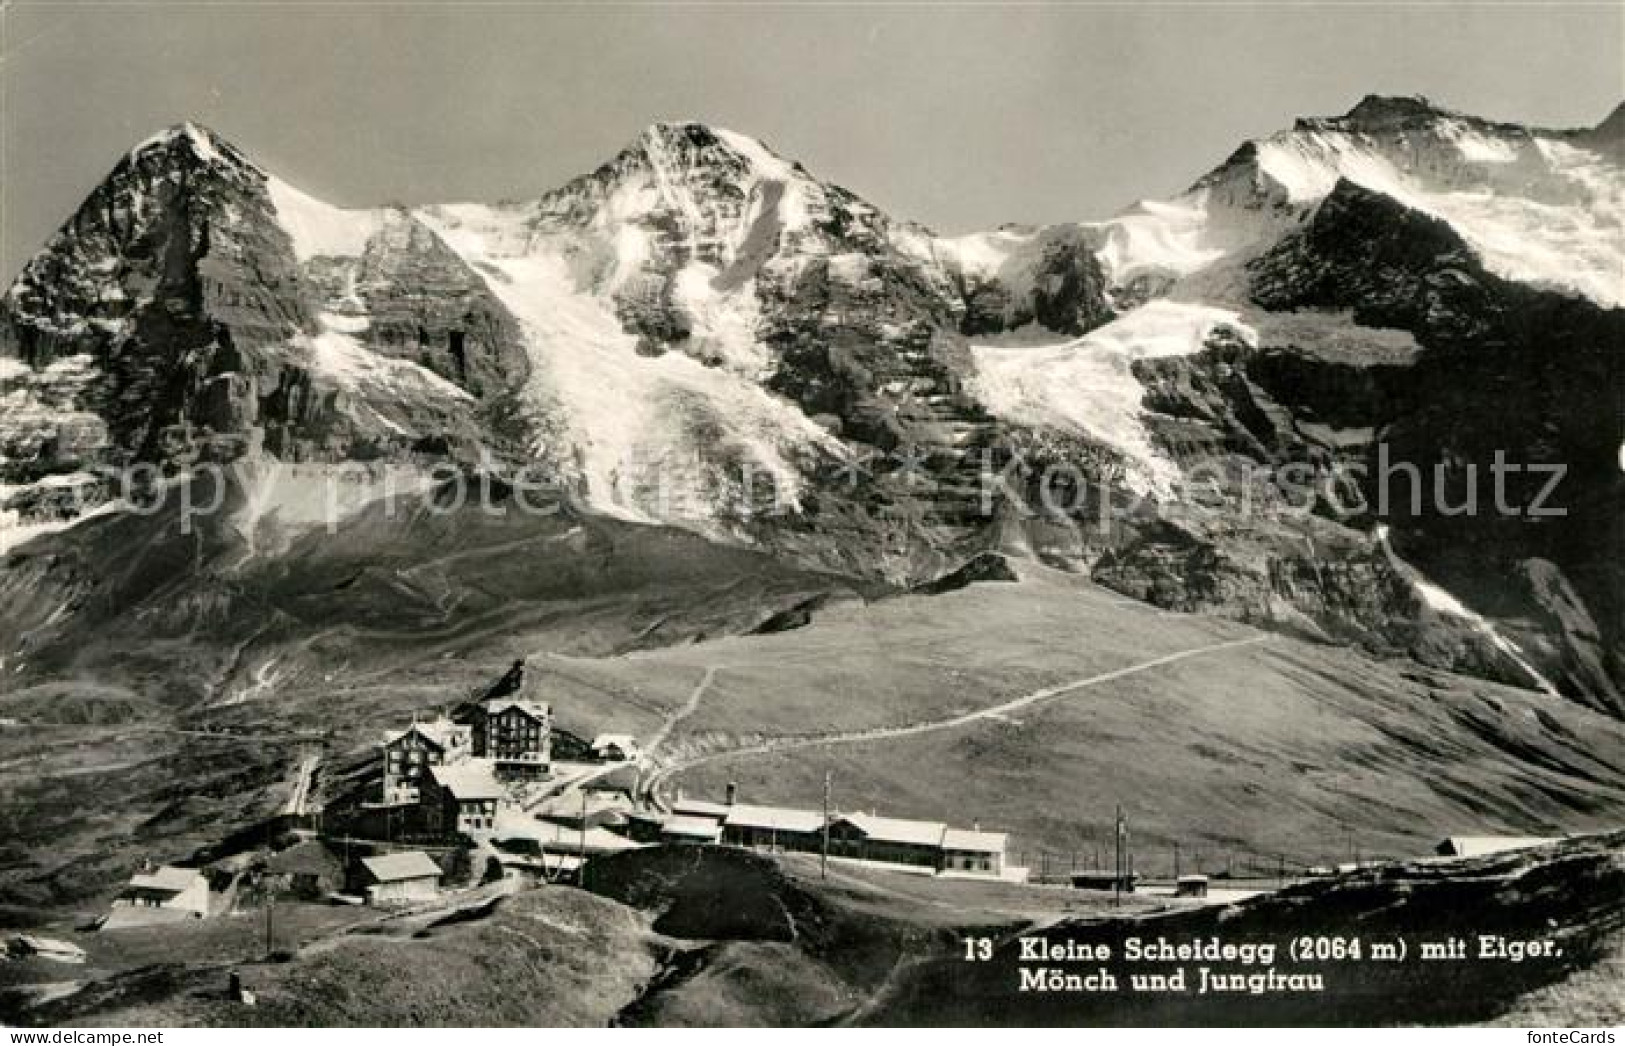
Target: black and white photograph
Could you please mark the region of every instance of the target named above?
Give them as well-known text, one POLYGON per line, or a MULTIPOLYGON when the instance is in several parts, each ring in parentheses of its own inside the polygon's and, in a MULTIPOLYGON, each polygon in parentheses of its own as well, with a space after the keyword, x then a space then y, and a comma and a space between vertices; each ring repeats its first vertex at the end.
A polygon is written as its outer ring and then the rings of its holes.
POLYGON ((1625 6, 1622 2, 547 2, 543 0, 0 0, 0 1023, 10 1044, 264 1043, 360 1027, 427 1044, 454 1030, 670 1028, 1086 1028, 1115 1043, 1131 1028, 1253 1029, 1262 1042, 1301 1042, 1304 1029, 1444 1029, 1517 1043, 1615 1044, 1625 1023, 1625 6))

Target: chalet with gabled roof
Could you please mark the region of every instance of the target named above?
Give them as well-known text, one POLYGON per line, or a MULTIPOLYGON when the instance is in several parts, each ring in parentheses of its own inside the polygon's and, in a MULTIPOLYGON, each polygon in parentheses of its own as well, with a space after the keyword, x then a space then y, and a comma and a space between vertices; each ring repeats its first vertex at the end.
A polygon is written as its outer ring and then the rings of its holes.
POLYGON ((383 764, 382 800, 387 805, 410 805, 418 802, 420 785, 423 775, 428 768, 459 761, 468 757, 471 751, 471 732, 469 727, 442 718, 426 722, 415 722, 405 729, 390 735, 382 742, 383 764))
POLYGON ((318 900, 343 888, 346 870, 344 863, 321 839, 312 838, 303 840, 288 848, 271 855, 267 863, 267 871, 281 880, 281 886, 294 896, 306 900, 318 900))
POLYGON ((498 811, 508 800, 507 788, 497 780, 489 761, 475 758, 429 768, 422 781, 420 805, 428 831, 438 834, 462 834, 487 833, 495 830, 498 811))
POLYGON ((548 774, 551 758, 552 713, 549 704, 518 697, 502 697, 481 702, 471 715, 472 751, 475 757, 492 761, 497 776, 510 779, 539 777, 548 774))
POLYGON ((210 900, 208 880, 199 870, 166 865, 136 873, 113 902, 112 911, 102 925, 104 929, 205 917, 209 914, 210 900))

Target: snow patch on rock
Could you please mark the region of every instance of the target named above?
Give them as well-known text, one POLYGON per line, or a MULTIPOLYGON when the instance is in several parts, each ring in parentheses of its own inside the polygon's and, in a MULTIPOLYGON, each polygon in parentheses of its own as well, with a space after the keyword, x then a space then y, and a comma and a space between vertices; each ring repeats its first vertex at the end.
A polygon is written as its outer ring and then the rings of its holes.
POLYGON ((1497 629, 1491 621, 1469 608, 1441 586, 1429 580, 1413 567, 1398 557, 1389 540, 1389 527, 1380 524, 1374 531, 1374 537, 1398 572, 1410 580, 1413 589, 1424 604, 1438 613, 1464 621, 1491 642, 1493 646, 1524 671, 1539 690, 1554 696, 1561 694, 1556 685, 1535 668, 1520 646, 1497 629))
POLYGON ((281 225, 291 238, 296 259, 302 263, 316 257, 359 257, 364 251, 369 239, 381 229, 387 213, 376 209, 346 209, 333 206, 307 194, 274 176, 267 176, 267 189, 281 225))
POLYGON ((1022 261, 1022 253, 1036 238, 1036 230, 1011 227, 953 237, 941 237, 931 241, 935 260, 945 262, 963 272, 987 279, 1006 276, 1010 267, 1022 261))
MULTIPOLYGON (((802 487, 796 457, 818 449, 838 454, 838 445, 793 405, 770 394, 740 373, 761 364, 748 310, 719 308, 702 271, 685 274, 677 289, 702 336, 717 344, 725 366, 708 366, 680 351, 640 356, 637 339, 623 328, 609 296, 593 292, 591 269, 584 272, 568 241, 529 235, 522 210, 467 204, 424 209, 417 216, 474 269, 521 324, 534 370, 525 398, 537 414, 559 413, 568 428, 570 451, 589 500, 601 510, 638 521, 714 518, 720 511, 698 469, 719 457, 747 462, 768 475, 793 506, 802 487)), ((538 455, 561 450, 537 445, 538 455)))
MULTIPOLYGON (((1142 201, 1111 220, 1082 226, 1101 239, 1096 254, 1116 291, 1153 281, 1148 291, 1242 303, 1248 296, 1244 262, 1297 225, 1344 179, 1451 224, 1491 271, 1508 279, 1581 294, 1609 307, 1625 304, 1625 170, 1601 154, 1546 132, 1494 132, 1464 119, 1442 117, 1425 127, 1404 133, 1372 134, 1325 128, 1292 130, 1261 139, 1186 192, 1168 201, 1142 201)), ((997 269, 1010 240, 993 233, 944 241, 945 248, 981 270, 997 269)))
POLYGON ((970 390, 992 414, 1017 422, 1069 431, 1098 441, 1118 450, 1132 463, 1126 480, 1138 493, 1171 494, 1180 476, 1178 466, 1155 446, 1139 407, 1145 391, 1131 369, 1134 360, 1197 353, 1217 328, 1227 327, 1249 342, 1257 338, 1236 310, 1156 299, 1077 339, 1055 344, 1033 346, 976 344, 971 347, 975 368, 970 390))
MULTIPOLYGON (((300 338, 296 344, 307 350, 313 372, 345 388, 360 390, 371 395, 404 399, 423 394, 441 398, 472 402, 470 394, 458 386, 416 363, 379 354, 362 345, 353 335, 354 318, 332 313, 321 313, 317 316, 320 330, 313 338, 300 338)), ((399 431, 399 427, 390 423, 391 428, 399 431)))
POLYGON ((1479 255, 1488 269, 1508 279, 1579 293, 1610 307, 1625 302, 1625 172, 1601 155, 1551 137, 1532 134, 1515 139, 1493 136, 1458 121, 1441 120, 1432 131, 1454 150, 1454 156, 1415 142, 1394 144, 1343 132, 1288 132, 1258 145, 1259 168, 1283 186, 1294 203, 1322 199, 1344 178, 1449 223, 1479 255))
POLYGON ((269 457, 247 457, 234 462, 230 469, 243 497, 227 521, 244 541, 243 551, 234 568, 271 551, 260 544, 270 525, 282 551, 294 533, 322 527, 331 528, 376 504, 384 503, 389 511, 407 511, 402 505, 433 488, 436 479, 431 471, 412 465, 349 462, 340 464, 283 462, 269 457))

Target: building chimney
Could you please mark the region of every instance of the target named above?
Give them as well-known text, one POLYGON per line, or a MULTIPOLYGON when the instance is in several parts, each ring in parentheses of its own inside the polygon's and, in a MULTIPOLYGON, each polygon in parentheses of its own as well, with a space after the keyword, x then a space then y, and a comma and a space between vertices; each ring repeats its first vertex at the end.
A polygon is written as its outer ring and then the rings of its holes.
POLYGON ((737 792, 737 784, 734 782, 728 782, 726 786, 725 799, 725 804, 730 807, 736 804, 737 792))

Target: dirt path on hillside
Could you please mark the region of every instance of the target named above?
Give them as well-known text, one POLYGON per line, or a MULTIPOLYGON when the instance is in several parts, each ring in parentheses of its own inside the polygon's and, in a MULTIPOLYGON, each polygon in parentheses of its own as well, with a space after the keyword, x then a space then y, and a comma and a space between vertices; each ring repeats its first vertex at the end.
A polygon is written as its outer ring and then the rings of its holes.
POLYGON ((511 552, 539 542, 553 543, 565 540, 582 533, 583 528, 579 525, 557 533, 551 532, 532 534, 508 541, 460 549, 417 562, 410 566, 394 571, 397 575, 410 578, 422 573, 432 567, 444 567, 458 562, 511 552))
POLYGON ((290 815, 299 816, 306 813, 314 777, 321 760, 321 749, 317 746, 307 746, 297 767, 295 781, 283 812, 290 815))
POLYGON ((666 740, 677 725, 696 711, 702 698, 713 682, 719 666, 708 666, 701 679, 692 690, 684 704, 669 715, 644 747, 645 757, 652 757, 657 750, 666 740))
POLYGON ((268 743, 318 743, 323 740, 322 735, 312 731, 295 732, 251 731, 238 732, 222 728, 217 730, 193 729, 140 724, 126 729, 128 734, 156 734, 221 741, 268 743))
POLYGON ((728 758, 908 737, 959 727, 983 720, 997 720, 1014 712, 1070 695, 1074 692, 1181 661, 1225 650, 1267 642, 1271 636, 1260 635, 1243 639, 1226 641, 1189 649, 1040 690, 972 712, 941 719, 890 727, 882 727, 820 735, 788 737, 679 759, 656 770, 647 781, 644 792, 658 805, 666 807, 662 791, 667 780, 674 775, 692 768, 728 758))

